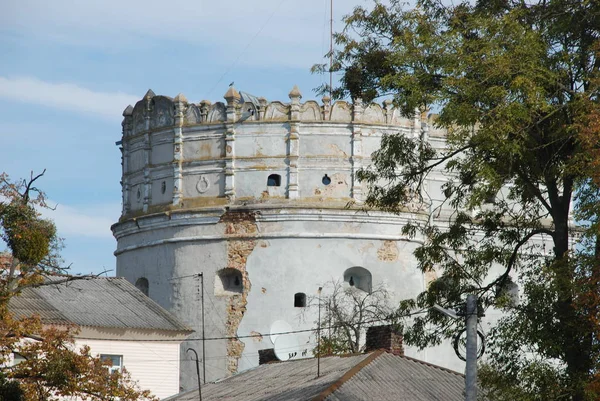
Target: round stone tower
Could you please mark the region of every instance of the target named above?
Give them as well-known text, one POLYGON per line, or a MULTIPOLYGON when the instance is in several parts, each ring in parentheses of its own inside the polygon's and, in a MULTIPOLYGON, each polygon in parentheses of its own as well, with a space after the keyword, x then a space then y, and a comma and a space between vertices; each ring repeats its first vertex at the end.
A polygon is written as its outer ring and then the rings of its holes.
MULTIPOLYGON (((428 217, 416 206, 400 216, 362 208, 361 204, 366 188, 356 178, 357 171, 368 164, 371 153, 378 149, 382 134, 399 132, 408 136, 422 136, 436 147, 444 146, 444 133, 431 128, 426 117, 405 118, 387 101, 382 105, 335 101, 324 96, 321 104, 314 101, 301 102, 301 92, 294 86, 286 103, 254 97, 230 87, 224 97, 226 102, 190 104, 182 94, 173 98, 155 95, 151 90, 134 106, 124 110, 122 146, 122 217, 112 228, 117 241, 117 272, 197 331, 182 346, 182 386, 187 389, 196 383, 194 364, 184 352, 193 347, 204 361, 208 381, 257 365, 259 350, 273 348, 271 329, 307 330, 315 327, 317 309, 306 306, 324 284, 331 281, 350 282, 359 290, 368 291, 377 286, 385 286, 395 302, 421 293, 429 279, 416 269, 413 252, 419 241, 406 238, 400 232, 406 221, 428 217), (202 331, 204 330, 206 355, 202 355, 202 331)), ((309 332, 298 334, 298 341, 310 352, 314 340, 309 332)), ((431 194, 440 193, 441 179, 430 184, 431 194)), ((438 364, 442 355, 423 358, 438 364)))

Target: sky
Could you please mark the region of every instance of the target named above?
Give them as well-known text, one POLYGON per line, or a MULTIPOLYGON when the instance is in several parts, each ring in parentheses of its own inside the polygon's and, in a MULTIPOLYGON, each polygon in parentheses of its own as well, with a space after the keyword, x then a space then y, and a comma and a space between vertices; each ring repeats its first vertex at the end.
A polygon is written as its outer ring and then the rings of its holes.
MULTIPOLYGON (((144 0, 1 0, 0 8, 0 171, 6 172, 12 179, 27 178, 32 173, 46 172, 39 184, 56 210, 46 210, 43 215, 53 219, 65 244, 62 255, 74 275, 107 271, 109 276, 115 275, 115 241, 109 227, 118 220, 121 210, 121 177, 120 152, 115 143, 121 139, 122 112, 128 104, 134 105, 150 88, 158 95, 175 96, 182 92, 192 103, 202 100, 221 101, 231 81, 237 89, 272 100, 288 101, 288 92, 297 84, 306 100, 316 98, 313 89, 329 78, 310 74, 310 67, 316 63, 322 63, 329 47, 329 0, 262 0, 256 1, 174 0, 166 1, 144 0)), ((369 0, 335 0, 333 13, 334 31, 343 29, 342 17, 358 5, 370 5, 369 0)), ((0 243, 0 252, 6 245, 0 243)))

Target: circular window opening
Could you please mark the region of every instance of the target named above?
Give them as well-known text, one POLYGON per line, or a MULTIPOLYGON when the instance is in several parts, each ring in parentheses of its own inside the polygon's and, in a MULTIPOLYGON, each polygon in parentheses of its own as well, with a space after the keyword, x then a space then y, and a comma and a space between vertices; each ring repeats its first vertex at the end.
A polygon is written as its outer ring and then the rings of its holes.
POLYGON ((322 183, 325 185, 329 185, 331 182, 331 178, 326 174, 325 174, 322 179, 322 183))

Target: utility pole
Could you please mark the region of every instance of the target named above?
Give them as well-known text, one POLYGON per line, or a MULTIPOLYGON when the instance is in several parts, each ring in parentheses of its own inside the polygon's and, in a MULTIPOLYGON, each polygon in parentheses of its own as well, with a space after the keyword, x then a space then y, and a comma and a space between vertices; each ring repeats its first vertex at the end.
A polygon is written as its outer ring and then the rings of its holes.
MULTIPOLYGON (((195 358, 197 374, 198 387, 199 397, 199 401, 202 401, 201 384, 199 368, 199 363, 198 356, 197 352, 193 349, 188 347, 187 352, 191 352, 190 351, 194 353, 196 358, 195 358)), ((203 358, 203 362, 204 360, 206 358, 203 358)))
POLYGON ((477 300, 477 296, 472 294, 467 296, 466 311, 466 363, 465 386, 465 401, 477 401, 477 323, 478 319, 477 300))
POLYGON ((203 273, 200 273, 201 283, 201 303, 202 313, 201 317, 202 329, 202 351, 203 359, 202 357, 203 367, 203 381, 206 385, 206 366, 205 339, 206 338, 205 333, 205 323, 204 294, 204 278, 203 273))
POLYGON ((333 55, 333 0, 330 0, 330 51, 329 49, 330 54, 329 77, 329 94, 332 102, 333 102, 332 93, 333 88, 332 85, 332 77, 333 55))
POLYGON ((317 350, 318 348, 317 361, 317 377, 320 377, 320 355, 322 351, 321 346, 320 337, 321 339, 321 297, 322 287, 319 287, 318 290, 318 345, 317 350))

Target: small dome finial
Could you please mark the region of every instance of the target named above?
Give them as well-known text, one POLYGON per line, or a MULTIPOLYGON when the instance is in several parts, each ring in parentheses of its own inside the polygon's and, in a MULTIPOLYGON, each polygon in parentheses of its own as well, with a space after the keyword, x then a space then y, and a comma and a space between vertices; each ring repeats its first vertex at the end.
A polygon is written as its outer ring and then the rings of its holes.
POLYGON ((302 95, 297 85, 294 85, 293 89, 290 91, 289 95, 290 99, 295 98, 302 98, 302 95))
POLYGON ((123 114, 123 117, 131 116, 133 112, 133 107, 130 105, 128 105, 124 110, 122 116, 123 114))

